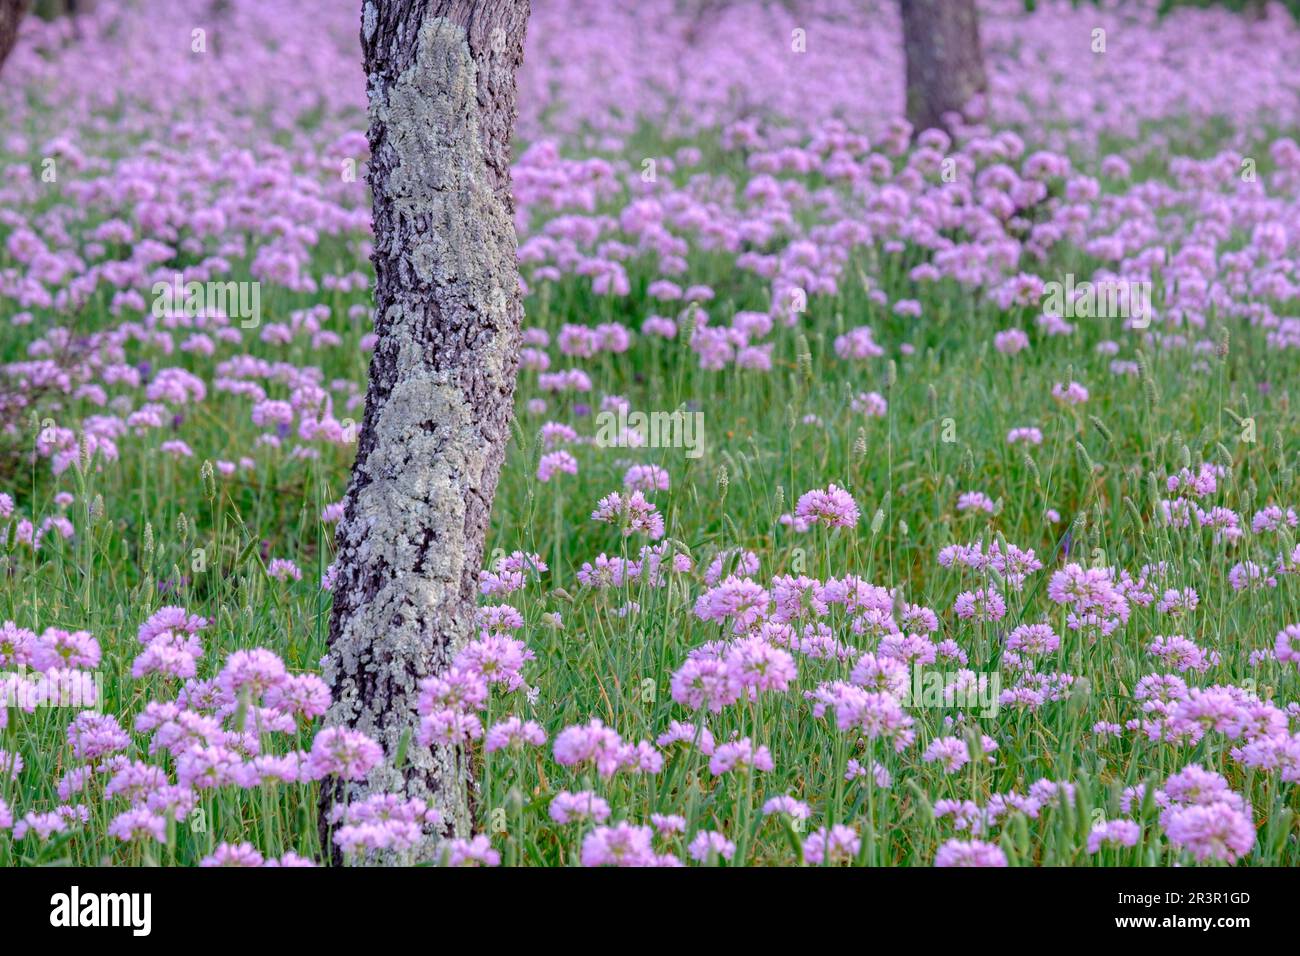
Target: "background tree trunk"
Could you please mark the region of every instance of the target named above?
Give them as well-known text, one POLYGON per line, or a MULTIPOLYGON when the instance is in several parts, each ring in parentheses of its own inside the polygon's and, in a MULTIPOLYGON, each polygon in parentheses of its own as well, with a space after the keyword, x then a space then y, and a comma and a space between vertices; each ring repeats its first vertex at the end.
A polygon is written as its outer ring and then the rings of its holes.
POLYGON ((28 0, 0 0, 0 69, 1 69, 16 43, 18 30, 23 17, 28 7, 28 0))
POLYGON ((731 6, 731 0, 695 0, 694 7, 690 8, 692 14, 684 35, 684 39, 687 46, 693 46, 707 35, 721 17, 731 6))
POLYGON ((968 119, 976 118, 964 113, 972 98, 987 91, 987 81, 980 44, 975 0, 900 0, 906 61, 906 100, 907 118, 916 133, 936 127, 952 133, 943 115, 950 112, 961 113, 968 119))
POLYGON ((386 761, 364 784, 322 789, 321 837, 328 842, 327 814, 336 801, 384 791, 422 797, 443 813, 447 834, 466 834, 471 827, 473 774, 468 760, 452 748, 408 746, 403 767, 393 763, 404 733, 415 734, 419 679, 443 671, 472 630, 486 530, 510 429, 522 317, 510 176, 510 141, 516 114, 516 72, 521 62, 530 0, 365 0, 362 19, 362 43, 368 80, 377 337, 358 452, 338 533, 333 612, 324 671, 336 699, 326 721, 367 732, 385 747, 386 761))

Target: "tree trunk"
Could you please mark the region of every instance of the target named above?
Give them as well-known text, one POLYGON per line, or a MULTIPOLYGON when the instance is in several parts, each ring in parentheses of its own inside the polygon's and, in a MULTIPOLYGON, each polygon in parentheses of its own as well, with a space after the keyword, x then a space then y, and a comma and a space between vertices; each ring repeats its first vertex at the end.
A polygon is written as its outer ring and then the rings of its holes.
POLYGON ((987 92, 987 81, 980 44, 975 0, 900 0, 906 61, 906 102, 907 118, 916 134, 934 127, 953 132, 944 114, 956 113, 969 120, 979 118, 968 113, 973 98, 987 92))
POLYGON ((691 18, 684 35, 684 42, 687 47, 691 47, 704 38, 708 31, 715 26, 716 22, 731 7, 731 0, 697 0, 691 18))
MULTIPOLYGON (((452 748, 407 746, 403 766, 393 764, 404 734, 414 738, 419 681, 446 669, 473 627, 486 530, 510 429, 522 320, 510 175, 510 141, 516 114, 516 72, 522 60, 529 0, 365 0, 362 18, 362 44, 368 80, 377 344, 371 362, 366 408, 344 516, 338 528, 333 610, 324 672, 335 697, 326 722, 362 730, 382 744, 387 758, 364 783, 322 788, 321 838, 334 861, 327 816, 335 802, 387 791, 425 799, 444 815, 444 835, 466 835, 471 827, 473 772, 466 755, 452 748)), ((428 845, 417 855, 427 860, 435 847, 428 845)))
POLYGON ((28 7, 28 0, 0 0, 0 69, 1 69, 16 43, 19 26, 28 7))

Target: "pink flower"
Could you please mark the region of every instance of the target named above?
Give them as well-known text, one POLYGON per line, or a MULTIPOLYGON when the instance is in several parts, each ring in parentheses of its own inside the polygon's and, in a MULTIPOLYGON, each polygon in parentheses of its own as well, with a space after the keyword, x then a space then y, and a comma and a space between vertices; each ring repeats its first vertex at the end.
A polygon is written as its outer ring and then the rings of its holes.
POLYGON ((592 820, 601 824, 609 817, 611 812, 608 802, 591 791, 582 791, 575 793, 561 791, 552 799, 549 809, 550 818, 563 825, 586 820, 592 820))
POLYGON ((1176 808, 1164 820, 1165 832, 1172 844, 1190 852, 1198 862, 1213 860, 1231 863, 1248 854, 1255 844, 1255 828, 1247 810, 1228 802, 1216 802, 1176 808))
POLYGON ((539 460, 537 475, 538 480, 544 483, 549 482, 553 476, 559 473, 574 475, 578 474, 578 464, 573 455, 566 451, 561 450, 545 453, 539 460))
POLYGON ((655 505, 647 500, 641 491, 635 490, 624 496, 616 492, 603 497, 590 516, 596 521, 619 525, 625 537, 637 532, 646 534, 651 540, 656 540, 664 536, 665 528, 663 517, 657 512, 655 505))
POLYGON ((1300 667, 1300 624, 1286 626, 1276 635, 1274 651, 1277 660, 1281 663, 1292 663, 1300 667))
POLYGON ((1081 405, 1089 400, 1089 392, 1084 386, 1077 382, 1072 382, 1066 383, 1056 383, 1052 389, 1052 396, 1062 403, 1072 405, 1081 405))
POLYGON ((742 689, 733 669, 723 661, 691 659, 686 661, 673 676, 671 682, 671 693, 674 701, 692 710, 708 709, 716 713, 739 699, 742 689))
POLYGON ((610 826, 597 827, 584 838, 581 849, 582 866, 591 867, 603 866, 640 867, 655 865, 656 856, 652 848, 652 831, 650 827, 636 826, 624 821, 610 826))
POLYGON ((223 843, 210 855, 203 858, 200 862, 200 867, 263 867, 265 858, 249 843, 245 842, 237 845, 223 843))
POLYGON ((956 507, 956 511, 979 510, 992 515, 995 511, 995 504, 987 495, 981 492, 967 492, 960 495, 956 507))
POLYGON ((125 842, 137 839, 151 839, 159 843, 166 843, 167 820, 146 808, 135 808, 119 814, 109 823, 107 834, 125 842))
POLYGON ((946 842, 939 850, 935 860, 935 867, 1006 867, 1008 863, 1005 855, 1001 848, 996 845, 977 840, 965 841, 954 839, 946 842))
POLYGON ((289 580, 298 581, 302 580, 302 572, 292 560, 277 558, 271 561, 267 570, 268 576, 274 580, 283 581, 289 580))
POLYGON ((718 745, 709 763, 710 773, 717 777, 739 767, 750 767, 759 771, 773 771, 773 763, 771 755, 766 745, 755 747, 749 737, 718 745))
POLYGON ((820 828, 808 835, 803 844, 802 850, 804 861, 810 865, 834 865, 852 862, 861 850, 861 840, 856 831, 845 825, 840 824, 828 829, 820 828))
POLYGON ((927 762, 938 762, 946 773, 956 772, 970 761, 970 753, 965 741, 957 737, 950 737, 935 738, 923 753, 923 759, 927 762))
POLYGON ((485 740, 485 750, 490 753, 510 747, 521 749, 525 746, 542 746, 546 740, 546 735, 540 725, 533 721, 523 721, 514 715, 492 726, 488 731, 485 740))
POLYGON ((1105 845, 1132 847, 1136 845, 1141 836, 1142 827, 1134 821, 1121 819, 1108 821, 1103 820, 1094 824, 1090 832, 1087 843, 1087 850, 1090 854, 1097 853, 1105 845))
POLYGON ((335 775, 347 780, 361 780, 384 759, 384 754, 380 745, 364 734, 347 728, 333 727, 321 731, 316 735, 311 748, 308 764, 312 775, 319 777, 335 775))
POLYGON ((713 859, 719 859, 732 860, 737 846, 722 834, 715 831, 700 830, 691 841, 687 849, 688 855, 697 862, 706 863, 713 859))
POLYGON ((652 492, 656 490, 667 491, 670 486, 670 477, 667 471, 658 465, 634 465, 629 467, 625 473, 623 481, 625 488, 630 491, 652 492))
POLYGON ((795 511, 795 516, 811 523, 820 523, 832 528, 839 527, 854 527, 860 518, 858 506, 850 494, 832 483, 825 490, 813 490, 805 493, 798 500, 795 511))
POLYGON ((217 677, 217 683, 231 699, 238 699, 245 694, 252 703, 259 703, 265 693, 286 681, 288 677, 283 661, 276 654, 263 648, 255 648, 250 650, 240 650, 230 654, 223 669, 217 677))

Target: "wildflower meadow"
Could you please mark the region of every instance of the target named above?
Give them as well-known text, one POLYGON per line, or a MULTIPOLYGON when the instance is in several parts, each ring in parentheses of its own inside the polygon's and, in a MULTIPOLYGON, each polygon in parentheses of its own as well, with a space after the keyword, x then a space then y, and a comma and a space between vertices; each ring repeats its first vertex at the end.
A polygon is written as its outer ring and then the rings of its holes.
MULTIPOLYGON (((0 81, 0 866, 290 867, 359 864, 531 867, 1274 867, 1300 864, 1300 418, 1290 396, 1300 379, 1300 25, 1283 5, 978 0, 986 90, 972 114, 924 131, 905 121, 905 61, 895 0, 532 0, 519 79, 510 168, 523 321, 505 455, 491 509, 470 632, 425 672, 409 670, 380 715, 407 727, 386 737, 340 717, 369 673, 330 641, 340 553, 362 507, 347 494, 359 445, 380 465, 384 436, 363 435, 377 322, 367 89, 358 43, 375 7, 347 0, 101 0, 70 16, 28 12, 0 81), (401 786, 416 765, 464 783, 461 802, 401 786)), ((446 549, 403 531, 397 514, 385 520, 408 576, 437 578, 446 549)), ((431 274, 455 251, 433 244, 431 274)))

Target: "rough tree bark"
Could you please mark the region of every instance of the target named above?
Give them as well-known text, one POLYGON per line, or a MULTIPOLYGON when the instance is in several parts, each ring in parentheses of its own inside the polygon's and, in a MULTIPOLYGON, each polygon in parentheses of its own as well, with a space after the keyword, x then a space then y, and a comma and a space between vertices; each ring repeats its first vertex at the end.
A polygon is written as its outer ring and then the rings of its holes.
MULTIPOLYGON (((322 788, 320 833, 332 859, 327 815, 336 802, 385 791, 421 797, 444 814, 444 835, 466 835, 471 825, 473 774, 467 760, 450 748, 408 746, 403 767, 393 762, 404 734, 416 732, 419 680, 444 670, 472 630, 488 518, 510 429, 522 317, 510 176, 510 141, 516 114, 516 72, 521 63, 530 0, 365 0, 361 36, 368 81, 377 343, 372 357, 366 407, 344 515, 338 529, 333 611, 324 671, 335 698, 326 722, 360 729, 383 744, 387 760, 362 784, 322 788)), ((433 842, 416 855, 428 859, 433 842)))
POLYGON ((906 59, 906 112, 915 133, 936 127, 952 133, 944 114, 957 113, 968 119, 977 118, 966 112, 975 96, 986 93, 988 84, 981 49, 975 0, 899 0, 902 17, 904 46, 906 59))
POLYGON ((28 0, 0 0, 0 70, 4 65, 16 42, 18 31, 21 21, 29 6, 28 0))

